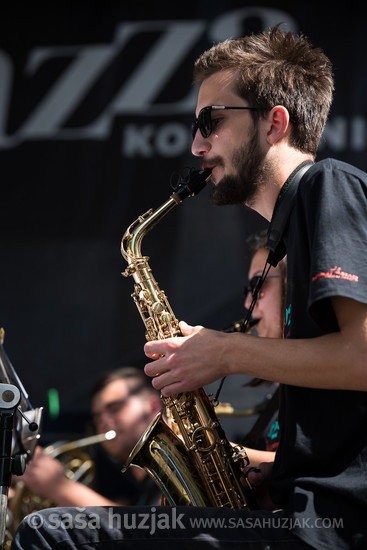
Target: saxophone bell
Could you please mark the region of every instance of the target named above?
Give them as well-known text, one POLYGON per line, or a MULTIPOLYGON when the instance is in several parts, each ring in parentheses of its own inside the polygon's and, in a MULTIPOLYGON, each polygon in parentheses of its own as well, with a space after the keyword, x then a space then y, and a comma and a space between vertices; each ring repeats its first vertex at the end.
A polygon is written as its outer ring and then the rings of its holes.
POLYGON ((166 423, 163 417, 163 411, 160 411, 145 431, 130 454, 122 470, 124 473, 130 465, 138 466, 147 472, 154 480, 163 494, 167 503, 172 506, 185 505, 206 506, 210 504, 201 482, 200 478, 192 468, 191 460, 188 451, 182 441, 166 423))

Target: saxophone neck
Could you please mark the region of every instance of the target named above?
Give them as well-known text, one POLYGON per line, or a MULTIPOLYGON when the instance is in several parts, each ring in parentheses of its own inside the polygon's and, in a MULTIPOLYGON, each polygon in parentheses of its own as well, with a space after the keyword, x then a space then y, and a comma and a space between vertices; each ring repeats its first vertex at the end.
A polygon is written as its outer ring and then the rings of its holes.
POLYGON ((157 225, 160 221, 178 202, 172 196, 155 210, 151 209, 142 215, 130 225, 123 236, 121 243, 121 253, 128 263, 130 259, 141 258, 141 243, 146 234, 157 225))
POLYGON ((175 206, 190 196, 194 196, 200 192, 206 184, 211 174, 211 170, 196 170, 192 169, 186 178, 181 178, 178 183, 173 194, 160 206, 156 210, 150 209, 129 226, 124 235, 121 242, 121 252, 123 256, 127 261, 141 257, 141 243, 145 235, 158 224, 165 215, 175 206))

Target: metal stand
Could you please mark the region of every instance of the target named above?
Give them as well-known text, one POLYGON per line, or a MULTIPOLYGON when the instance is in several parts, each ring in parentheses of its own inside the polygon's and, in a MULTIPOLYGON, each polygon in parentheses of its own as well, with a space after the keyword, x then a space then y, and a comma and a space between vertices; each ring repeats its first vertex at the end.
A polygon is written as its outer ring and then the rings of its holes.
POLYGON ((14 416, 20 401, 20 391, 16 386, 9 384, 0 384, 0 546, 2 550, 4 544, 7 520, 8 491, 10 486, 12 473, 19 475, 24 472, 25 466, 25 458, 20 455, 16 455, 16 457, 12 457, 12 445, 14 421, 14 416))
POLYGON ((42 417, 42 407, 34 409, 28 400, 28 395, 6 353, 3 344, 4 330, 0 327, 0 550, 10 547, 12 537, 6 523, 11 520, 11 515, 8 509, 8 495, 11 482, 12 474, 20 476, 24 473, 27 463, 32 457, 40 435, 40 429, 42 417))

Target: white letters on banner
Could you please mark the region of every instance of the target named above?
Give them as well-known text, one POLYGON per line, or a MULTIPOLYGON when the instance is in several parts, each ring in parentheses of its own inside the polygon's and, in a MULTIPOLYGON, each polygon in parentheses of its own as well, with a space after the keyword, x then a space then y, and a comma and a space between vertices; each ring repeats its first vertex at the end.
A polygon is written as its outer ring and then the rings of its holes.
MULTIPOLYGON (((13 148, 27 141, 75 141, 82 140, 105 141, 110 139, 114 122, 118 116, 122 120, 128 117, 126 124, 121 123, 121 155, 126 158, 175 157, 187 153, 191 140, 189 124, 179 120, 182 115, 194 115, 196 92, 188 81, 180 100, 160 103, 155 100, 171 80, 178 76, 181 63, 189 56, 199 39, 207 38, 209 45, 229 37, 238 37, 247 18, 257 17, 264 29, 281 22, 287 30, 297 30, 297 22, 285 11, 262 7, 246 7, 224 13, 211 21, 197 20, 140 21, 120 23, 109 44, 46 46, 40 46, 30 51, 23 72, 28 79, 33 79, 45 63, 51 63, 61 57, 69 60, 68 65, 42 96, 17 129, 12 134, 7 131, 14 80, 14 69, 10 55, 0 49, 0 150, 13 148), (148 40, 149 32, 153 35, 151 47, 146 48, 145 56, 136 59, 136 67, 126 78, 110 100, 106 100, 92 120, 83 125, 68 127, 67 120, 83 103, 93 87, 105 78, 109 67, 124 50, 130 40, 144 34, 144 40, 148 40)), ((329 121, 324 135, 323 146, 327 145, 332 151, 339 152, 349 149, 356 152, 364 150, 366 143, 366 120, 361 117, 348 118, 339 116, 329 121)))

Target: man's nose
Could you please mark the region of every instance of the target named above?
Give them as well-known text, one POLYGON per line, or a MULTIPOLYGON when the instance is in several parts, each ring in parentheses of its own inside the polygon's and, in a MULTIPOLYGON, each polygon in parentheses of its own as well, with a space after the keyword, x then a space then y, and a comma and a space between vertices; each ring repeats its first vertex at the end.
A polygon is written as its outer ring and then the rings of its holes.
POLYGON ((205 154, 209 151, 211 147, 210 142, 207 138, 203 138, 203 137, 199 129, 198 129, 195 135, 194 139, 192 143, 191 150, 192 154, 199 157, 204 155, 205 154))

